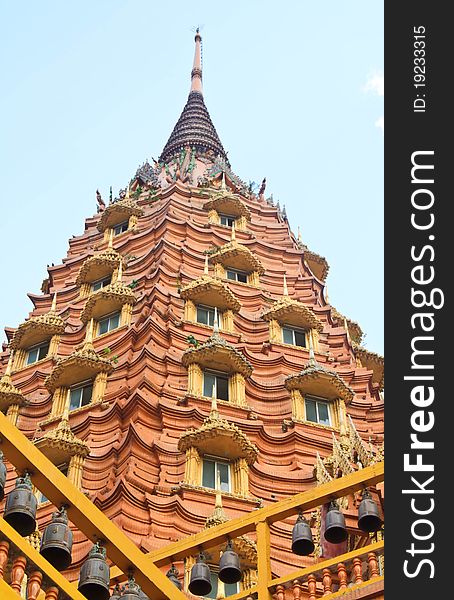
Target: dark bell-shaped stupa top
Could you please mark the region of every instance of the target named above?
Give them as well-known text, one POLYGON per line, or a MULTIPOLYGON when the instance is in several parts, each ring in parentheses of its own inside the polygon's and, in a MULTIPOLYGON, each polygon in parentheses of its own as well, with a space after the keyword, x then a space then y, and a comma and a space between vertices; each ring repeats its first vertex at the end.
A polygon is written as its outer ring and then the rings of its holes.
POLYGON ((194 148, 200 152, 213 151, 215 156, 220 156, 227 161, 227 156, 205 105, 203 96, 202 79, 201 38, 198 28, 195 37, 195 51, 193 67, 191 74, 191 87, 187 102, 159 158, 159 163, 166 163, 187 147, 194 148))

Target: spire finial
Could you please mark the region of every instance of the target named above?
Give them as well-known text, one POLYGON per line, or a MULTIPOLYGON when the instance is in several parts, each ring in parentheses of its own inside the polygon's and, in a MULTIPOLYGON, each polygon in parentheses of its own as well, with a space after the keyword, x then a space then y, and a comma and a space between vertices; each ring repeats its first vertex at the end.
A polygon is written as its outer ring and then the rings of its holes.
POLYGON ((111 249, 113 249, 113 245, 114 229, 112 228, 110 228, 108 244, 108 248, 111 249))
POLYGON ((212 392, 212 398, 211 403, 210 418, 213 420, 218 420, 219 418, 219 413, 217 405, 217 401, 216 394, 215 386, 213 383, 212 392))
POLYGON ((54 292, 53 298, 51 306, 50 312, 56 312, 56 306, 57 306, 56 302, 57 296, 57 292, 54 292))
POLYGON ((233 220, 232 224, 231 233, 231 241, 234 242, 236 241, 236 234, 235 223, 233 220))
POLYGON ((224 170, 222 174, 221 185, 221 190, 226 190, 225 176, 225 172, 224 170))
POLYGON ((219 334, 219 327, 218 314, 217 307, 214 307, 214 317, 213 330, 213 334, 219 334))
POLYGON ((284 272, 283 281, 283 295, 284 297, 288 297, 289 296, 287 283, 287 279, 285 274, 284 272))
POLYGON ((87 326, 86 334, 85 345, 91 345, 93 341, 94 325, 94 320, 95 319, 91 318, 87 326))
POLYGON ((195 49, 193 67, 191 73, 191 85, 190 92, 197 92, 203 95, 202 78, 202 70, 201 47, 201 39, 198 26, 196 30, 195 41, 195 49))
POLYGON ((308 339, 309 345, 309 361, 308 361, 310 366, 314 366, 316 365, 316 361, 314 351, 312 340, 312 336, 310 334, 308 335, 309 341, 308 339))
POLYGON ((221 486, 220 473, 221 472, 217 471, 216 482, 216 493, 215 508, 219 509, 223 509, 222 501, 221 486))
POLYGON ((128 184, 125 196, 126 199, 129 199, 130 197, 130 184, 128 184))
POLYGON ((14 351, 12 350, 9 357, 6 369, 4 375, 4 377, 10 379, 10 378, 12 372, 12 368, 14 355, 14 351))
POLYGON ((206 254, 205 257, 204 271, 204 275, 208 275, 209 274, 208 267, 208 254, 206 254))
POLYGON ((302 242, 300 241, 302 241, 301 235, 300 226, 298 226, 298 241, 302 242))
POLYGON ((117 282, 121 282, 122 280, 122 260, 120 260, 117 271, 117 276, 116 280, 117 282))

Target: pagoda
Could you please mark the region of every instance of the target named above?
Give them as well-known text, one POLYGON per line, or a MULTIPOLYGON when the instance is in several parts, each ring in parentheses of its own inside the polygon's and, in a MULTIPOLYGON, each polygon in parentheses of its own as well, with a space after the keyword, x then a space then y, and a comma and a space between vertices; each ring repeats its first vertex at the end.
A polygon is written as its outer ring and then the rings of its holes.
MULTIPOLYGON (((235 174, 205 104, 202 85, 201 36, 197 29, 189 98, 157 162, 142 164, 123 190, 106 204, 98 194, 98 211, 86 220, 83 234, 71 238, 63 263, 50 267, 41 294, 28 294, 35 308, 23 323, 6 329, 7 340, 1 355, 0 410, 104 513, 144 552, 151 552, 201 531, 371 465, 383 459, 383 358, 363 347, 361 326, 340 314, 328 301, 326 286, 328 262, 305 245, 291 229, 285 211, 266 194, 265 180, 257 192, 235 174)), ((340 500, 349 536, 342 544, 330 544, 323 539, 324 508, 305 513, 316 546, 311 557, 299 557, 291 552, 293 519, 278 524, 271 529, 271 572, 277 576, 322 559, 365 546, 371 539, 356 527, 360 493, 340 500)), ((218 578, 219 557, 215 552, 205 558, 211 569, 212 590, 207 598, 223 598, 238 593, 257 581, 257 550, 254 536, 241 536, 233 544, 242 564, 242 581, 225 586, 218 578)), ((93 544, 75 529, 72 564, 65 574, 74 583, 93 544)), ((368 579, 358 564, 334 572, 331 591, 368 579)), ((36 543, 56 508, 35 488, 38 503, 36 543)), ((173 572, 186 592, 196 555, 175 563, 173 572)), ((301 587, 279 591, 276 598, 316 598, 324 587, 311 590, 301 587)), ((382 517, 384 492, 380 485, 370 490, 382 517)), ((17 473, 9 463, 5 494, 13 488, 17 473)), ((378 586, 354 597, 383 598, 383 590, 378 586)))

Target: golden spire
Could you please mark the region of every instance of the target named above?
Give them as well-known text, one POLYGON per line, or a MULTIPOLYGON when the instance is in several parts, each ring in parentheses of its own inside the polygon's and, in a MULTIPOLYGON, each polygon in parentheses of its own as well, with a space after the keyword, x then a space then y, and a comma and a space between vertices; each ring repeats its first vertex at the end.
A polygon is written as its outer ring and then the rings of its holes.
POLYGON ((225 176, 225 172, 223 171, 222 175, 221 186, 221 190, 226 190, 225 176))
POLYGON ((235 242, 236 240, 236 236, 235 223, 233 220, 231 231, 231 242, 235 242))
POLYGON ((12 367, 13 363, 14 351, 11 351, 5 372, 1 379, 2 382, 6 383, 10 383, 11 379, 12 367))
POLYGON ((84 349, 86 349, 89 347, 93 348, 93 344, 94 324, 94 320, 92 317, 88 323, 86 330, 86 336, 84 344, 84 349))
POLYGON ((205 257, 204 271, 204 275, 208 275, 209 274, 208 267, 208 254, 206 254, 205 257))
POLYGON ((284 297, 288 297, 289 295, 288 290, 287 281, 285 273, 284 272, 283 283, 283 295, 284 297))
POLYGON ((302 241, 301 235, 300 226, 298 226, 298 241, 302 242, 300 241, 302 241))
POLYGON ((126 199, 129 199, 130 195, 130 184, 128 184, 125 196, 126 199))
POLYGON ((52 312, 54 313, 56 312, 57 302, 56 304, 57 296, 57 292, 55 292, 53 296, 53 298, 50 311, 48 312, 52 312))
POLYGON ((113 249, 113 245, 114 229, 112 228, 110 228, 108 244, 108 248, 111 249, 113 249))
POLYGON ((116 282, 121 282, 122 280, 122 274, 123 276, 122 269, 122 260, 120 260, 117 271, 117 275, 116 282))
POLYGON ((197 28, 195 38, 195 50, 194 57, 193 68, 191 72, 191 85, 190 92, 197 92, 203 95, 202 78, 202 68, 201 47, 201 43, 202 39, 199 32, 199 28, 197 28))
POLYGON ((347 340, 350 345, 352 345, 351 339, 350 336, 350 332, 348 326, 347 320, 344 316, 344 327, 346 331, 347 340))
POLYGON ((211 402, 210 419, 213 420, 219 420, 219 413, 217 405, 217 401, 216 394, 215 386, 213 383, 212 392, 212 398, 211 402))

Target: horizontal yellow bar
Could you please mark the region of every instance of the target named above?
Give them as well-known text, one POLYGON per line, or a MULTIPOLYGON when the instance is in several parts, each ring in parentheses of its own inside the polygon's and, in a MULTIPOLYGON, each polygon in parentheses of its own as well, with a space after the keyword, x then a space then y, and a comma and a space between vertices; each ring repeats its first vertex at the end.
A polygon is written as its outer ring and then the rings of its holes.
POLYGON ((147 560, 145 556, 130 539, 53 465, 35 445, 30 442, 0 411, 0 449, 19 472, 29 471, 33 482, 55 506, 68 504, 68 516, 72 523, 92 541, 102 540, 110 559, 126 574, 132 568, 136 580, 148 596, 154 600, 185 600, 185 597, 154 564, 147 560))
POLYGON ((168 564, 170 560, 180 560, 194 553, 195 549, 202 547, 208 549, 225 541, 228 537, 233 538, 246 534, 256 529, 256 524, 262 521, 266 521, 270 524, 296 514, 301 507, 304 512, 326 503, 333 499, 348 495, 382 481, 384 476, 384 463, 380 462, 340 478, 331 481, 275 503, 261 509, 251 511, 248 515, 242 516, 173 543, 146 555, 147 564, 154 563, 159 566, 168 564))
POLYGON ((281 585, 300 578, 304 578, 311 574, 319 572, 326 568, 329 568, 340 563, 345 563, 349 562, 354 558, 362 556, 371 552, 377 553, 382 551, 384 548, 384 540, 379 541, 366 546, 338 556, 320 562, 298 570, 270 582, 269 587, 281 585))

